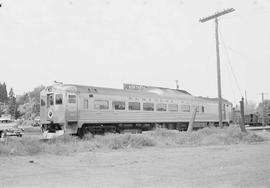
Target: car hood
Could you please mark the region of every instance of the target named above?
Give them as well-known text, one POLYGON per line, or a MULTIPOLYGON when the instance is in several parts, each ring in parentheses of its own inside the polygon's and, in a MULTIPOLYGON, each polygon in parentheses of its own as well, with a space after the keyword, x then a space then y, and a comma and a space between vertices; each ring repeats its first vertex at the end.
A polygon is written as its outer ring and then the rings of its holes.
POLYGON ((0 130, 14 129, 13 130, 19 129, 18 126, 18 124, 14 122, 10 123, 0 123, 0 130))

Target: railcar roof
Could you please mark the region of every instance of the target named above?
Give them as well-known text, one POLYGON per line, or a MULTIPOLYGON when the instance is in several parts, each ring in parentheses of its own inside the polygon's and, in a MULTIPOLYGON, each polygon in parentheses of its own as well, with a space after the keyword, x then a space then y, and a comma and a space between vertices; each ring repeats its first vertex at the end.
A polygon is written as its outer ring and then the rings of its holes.
MULTIPOLYGON (((198 96, 198 98, 211 101, 216 102, 220 101, 219 100, 218 98, 212 98, 206 97, 198 96)), ((225 103, 227 103, 231 104, 231 102, 223 98, 222 97, 222 101, 225 103)))
MULTIPOLYGON (((171 99, 186 99, 195 100, 193 99, 204 101, 215 102, 213 103, 219 102, 217 98, 200 97, 192 96, 191 94, 184 90, 180 90, 165 88, 158 87, 146 88, 142 90, 136 90, 109 88, 92 86, 88 86, 72 84, 55 84, 51 86, 46 87, 49 88, 54 87, 55 89, 68 90, 74 91, 82 93, 88 93, 108 95, 114 95, 132 97, 150 97, 157 98, 161 97, 171 99)), ((229 103, 231 104, 228 100, 224 99, 222 99, 224 103, 229 103)))
POLYGON ((141 90, 126 90, 122 89, 108 88, 92 86, 88 86, 69 84, 62 84, 61 86, 68 88, 71 87, 75 87, 77 92, 84 93, 93 93, 113 95, 129 96, 148 97, 152 97, 159 98, 157 97, 176 98, 190 98, 190 99, 194 98, 192 95, 187 92, 183 90, 177 90, 165 88, 152 88, 141 90))

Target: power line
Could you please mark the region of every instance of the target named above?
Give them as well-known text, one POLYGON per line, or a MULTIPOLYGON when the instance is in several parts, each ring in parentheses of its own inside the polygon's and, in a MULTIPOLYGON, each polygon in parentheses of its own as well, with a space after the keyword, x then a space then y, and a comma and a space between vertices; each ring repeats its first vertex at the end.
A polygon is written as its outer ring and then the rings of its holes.
POLYGON ((254 62, 258 62, 259 61, 254 59, 250 57, 249 57, 245 54, 231 47, 224 43, 223 45, 227 47, 226 48, 230 50, 232 52, 233 52, 239 56, 247 60, 252 63, 254 62))
MULTIPOLYGON (((232 77, 230 73, 230 69, 228 64, 226 64, 226 67, 228 71, 226 71, 226 74, 229 80, 230 84, 230 86, 235 86, 236 87, 234 83, 233 77, 232 77)), ((236 100, 236 96, 235 92, 234 87, 230 87, 233 97, 233 101, 235 105, 238 101, 236 100)))
POLYGON ((226 62, 228 63, 232 74, 237 86, 239 92, 242 98, 243 96, 242 91, 241 91, 239 83, 233 69, 229 55, 229 54, 224 41, 223 38, 223 37, 220 31, 219 30, 221 41, 224 45, 223 46, 225 50, 225 54, 227 58, 228 61, 226 62))

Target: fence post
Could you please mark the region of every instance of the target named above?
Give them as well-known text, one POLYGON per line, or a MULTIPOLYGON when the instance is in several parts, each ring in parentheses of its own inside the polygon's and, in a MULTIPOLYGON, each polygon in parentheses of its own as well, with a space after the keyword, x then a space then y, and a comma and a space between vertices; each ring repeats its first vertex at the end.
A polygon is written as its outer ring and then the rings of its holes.
POLYGON ((196 117, 197 111, 197 105, 194 109, 194 111, 193 111, 191 119, 190 119, 187 132, 189 133, 193 131, 194 122, 196 117))

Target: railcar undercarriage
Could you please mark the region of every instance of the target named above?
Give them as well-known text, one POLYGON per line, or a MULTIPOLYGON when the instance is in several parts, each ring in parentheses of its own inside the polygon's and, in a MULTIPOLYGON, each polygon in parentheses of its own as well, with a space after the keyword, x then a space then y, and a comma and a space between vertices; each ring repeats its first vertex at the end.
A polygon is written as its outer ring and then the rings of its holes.
POLYGON ((42 124, 42 127, 41 127, 43 134, 43 138, 45 139, 49 139, 59 136, 63 135, 64 133, 63 125, 51 123, 52 124, 42 124))
MULTIPOLYGON (((155 128, 165 128, 170 130, 187 131, 189 122, 179 122, 171 123, 173 122, 167 123, 162 122, 160 123, 154 123, 150 122, 152 123, 120 123, 108 124, 110 123, 104 124, 97 124, 85 123, 81 126, 82 127, 77 129, 77 134, 74 134, 81 138, 88 134, 97 135, 103 135, 106 133, 127 133, 125 132, 134 133, 142 133, 142 131, 147 131, 152 130, 155 128)), ((43 136, 45 139, 49 139, 55 137, 63 135, 65 131, 64 126, 65 125, 56 124, 53 123, 49 124, 43 124, 42 127, 43 136)), ((218 126, 218 122, 195 122, 193 129, 196 130, 206 127, 213 126, 218 126)), ((73 122, 72 126, 76 127, 77 123, 73 122)), ((223 124, 224 126, 228 126, 229 124, 225 122, 223 124)), ((67 125, 71 126, 71 124, 67 125)))

